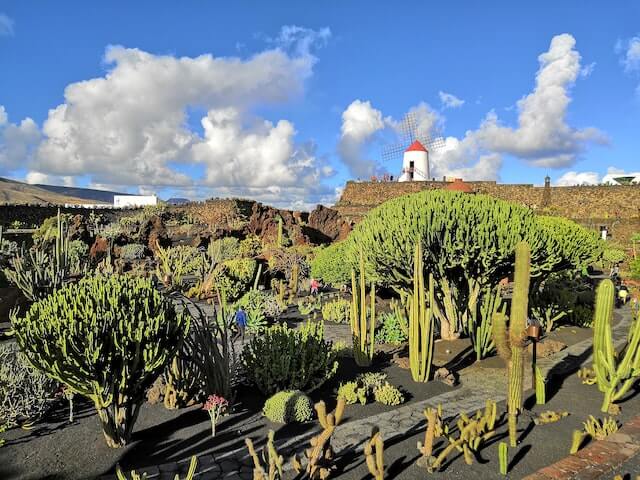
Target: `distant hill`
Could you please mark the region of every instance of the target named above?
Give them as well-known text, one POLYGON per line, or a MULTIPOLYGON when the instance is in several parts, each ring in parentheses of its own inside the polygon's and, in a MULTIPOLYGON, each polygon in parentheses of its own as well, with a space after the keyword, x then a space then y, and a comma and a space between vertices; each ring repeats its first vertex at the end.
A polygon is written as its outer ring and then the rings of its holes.
POLYGON ((109 192, 87 189, 68 187, 60 187, 44 185, 31 185, 21 182, 0 177, 0 203, 11 203, 22 204, 26 203, 47 204, 60 204, 71 203, 75 204, 98 203, 112 203, 114 192, 109 192))
POLYGON ((87 188, 71 187, 36 184, 34 186, 60 195, 84 199, 86 204, 88 199, 91 203, 108 203, 113 204, 113 199, 114 195, 128 195, 125 193, 101 190, 87 188))

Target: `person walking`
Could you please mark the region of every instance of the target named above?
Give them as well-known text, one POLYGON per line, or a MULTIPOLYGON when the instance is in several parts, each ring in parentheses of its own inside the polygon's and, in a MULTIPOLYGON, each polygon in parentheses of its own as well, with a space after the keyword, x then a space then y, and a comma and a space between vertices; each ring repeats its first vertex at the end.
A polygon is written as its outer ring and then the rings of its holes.
POLYGON ((310 285, 310 292, 312 296, 314 296, 318 294, 319 287, 319 283, 315 278, 311 278, 310 285))
POLYGON ((244 343, 246 327, 247 327, 247 313, 241 305, 235 313, 235 320, 237 328, 236 334, 234 337, 234 341, 241 338, 242 343, 244 343))

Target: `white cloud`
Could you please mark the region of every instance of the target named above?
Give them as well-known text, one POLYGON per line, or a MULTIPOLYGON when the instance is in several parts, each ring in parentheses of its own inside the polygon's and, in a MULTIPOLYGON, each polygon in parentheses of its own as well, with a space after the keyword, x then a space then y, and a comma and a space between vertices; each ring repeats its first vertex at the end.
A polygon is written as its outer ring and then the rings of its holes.
POLYGON ((441 102, 444 108, 458 108, 464 105, 465 101, 461 99, 450 93, 442 92, 444 91, 439 91, 438 93, 441 102))
POLYGON ((367 178, 375 173, 377 167, 375 160, 365 158, 364 150, 377 132, 385 128, 385 124, 380 111, 372 107, 369 101, 354 100, 342 114, 341 138, 337 147, 342 160, 347 166, 352 175, 367 178))
POLYGON ((569 171, 565 173, 554 182, 555 185, 560 186, 588 185, 595 185, 599 183, 601 179, 599 174, 596 172, 583 172, 569 171))
MULTIPOLYGON (((621 58, 621 62, 626 72, 630 74, 635 73, 635 74, 640 73, 640 34, 639 36, 635 36, 625 42, 621 40, 618 41, 615 48, 616 52, 623 55, 621 58)), ((640 97, 640 84, 636 88, 636 92, 640 97)))
MULTIPOLYGON (((490 111, 476 130, 470 130, 461 138, 449 137, 445 138, 445 147, 431 152, 432 174, 437 177, 447 175, 457 175, 469 179, 496 179, 503 161, 503 156, 508 155, 521 159, 534 166, 553 168, 567 167, 574 164, 590 143, 604 143, 608 140, 601 132, 594 128, 577 129, 569 125, 566 120, 568 107, 571 100, 570 91, 581 72, 580 55, 575 49, 575 40, 569 33, 553 37, 548 50, 539 56, 539 65, 534 90, 517 102, 518 116, 517 125, 513 127, 502 124, 495 111, 490 111)), ((417 106, 426 118, 423 128, 429 125, 432 136, 437 135, 437 127, 445 121, 425 103, 417 106)), ((377 129, 363 130, 358 139, 358 145, 366 144, 377 129)), ((379 119, 378 127, 382 118, 382 113, 374 109, 369 102, 358 101, 359 105, 366 104, 369 111, 376 112, 375 118, 379 119)), ((352 158, 346 158, 341 149, 343 160, 348 165, 355 163, 352 158)), ((387 125, 399 125, 395 120, 386 120, 387 125)), ((373 169, 376 165, 370 161, 369 168, 373 169)))
POLYGON ((10 122, 4 106, 0 105, 0 173, 4 172, 9 173, 21 167, 25 167, 41 137, 38 127, 34 121, 28 117, 22 120, 18 125, 10 122))
POLYGON ((6 14, 0 13, 0 36, 13 36, 14 32, 14 21, 8 16, 6 14))
POLYGON ((594 71, 596 66, 596 62, 593 62, 581 68, 580 72, 580 76, 585 78, 590 76, 593 72, 594 71))
MULTIPOLYGON (((305 82, 318 58, 311 53, 312 47, 325 44, 331 35, 328 29, 317 31, 288 25, 273 42, 274 47, 245 59, 233 57, 216 58, 209 54, 193 58, 156 55, 138 49, 113 46, 107 48, 104 59, 107 71, 104 76, 70 84, 65 88, 64 103, 50 110, 42 129, 43 139, 34 158, 25 165, 33 176, 50 179, 83 176, 91 183, 124 187, 136 186, 145 190, 166 186, 178 188, 194 187, 206 189, 215 197, 219 189, 230 188, 239 193, 253 194, 262 189, 271 192, 280 187, 299 186, 300 190, 280 190, 280 201, 297 201, 305 197, 304 187, 316 192, 326 191, 320 180, 332 174, 307 145, 296 142, 294 124, 284 119, 272 123, 255 116, 250 112, 265 105, 280 105, 303 95, 305 82), (200 122, 204 131, 203 135, 189 125, 198 120, 189 118, 189 112, 206 111, 200 122), (202 178, 194 178, 179 166, 196 167, 202 178)), ((17 155, 13 152, 9 161, 0 156, 0 169, 7 170, 15 166, 17 155)))
POLYGON ((31 184, 58 185, 70 187, 75 186, 75 178, 71 176, 55 176, 49 175, 34 171, 31 171, 26 174, 25 179, 24 179, 26 183, 31 184))

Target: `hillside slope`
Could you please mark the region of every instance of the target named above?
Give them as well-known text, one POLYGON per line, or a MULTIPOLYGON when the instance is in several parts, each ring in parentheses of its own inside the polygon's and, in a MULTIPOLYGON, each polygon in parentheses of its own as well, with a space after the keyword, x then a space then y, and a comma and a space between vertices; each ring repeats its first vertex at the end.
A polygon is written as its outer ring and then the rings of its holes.
MULTIPOLYGON (((47 190, 47 189, 0 177, 0 203, 5 203, 22 204, 26 203, 45 204, 60 204, 71 203, 75 204, 98 203, 107 203, 107 202, 88 199, 47 190)), ((77 194, 78 189, 71 189, 77 194)))

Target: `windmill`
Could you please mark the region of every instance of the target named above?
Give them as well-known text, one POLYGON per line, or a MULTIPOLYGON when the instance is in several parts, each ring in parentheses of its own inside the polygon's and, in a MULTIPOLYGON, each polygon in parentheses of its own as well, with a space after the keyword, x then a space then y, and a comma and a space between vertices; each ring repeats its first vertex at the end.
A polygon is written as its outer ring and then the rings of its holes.
POLYGON ((398 126, 400 139, 400 143, 392 145, 385 146, 382 151, 382 159, 385 161, 395 160, 401 157, 403 158, 403 163, 401 175, 398 181, 426 180, 430 179, 429 151, 433 151, 439 149, 444 148, 445 144, 441 135, 431 136, 428 130, 421 127, 415 113, 411 112, 406 114, 398 126))

